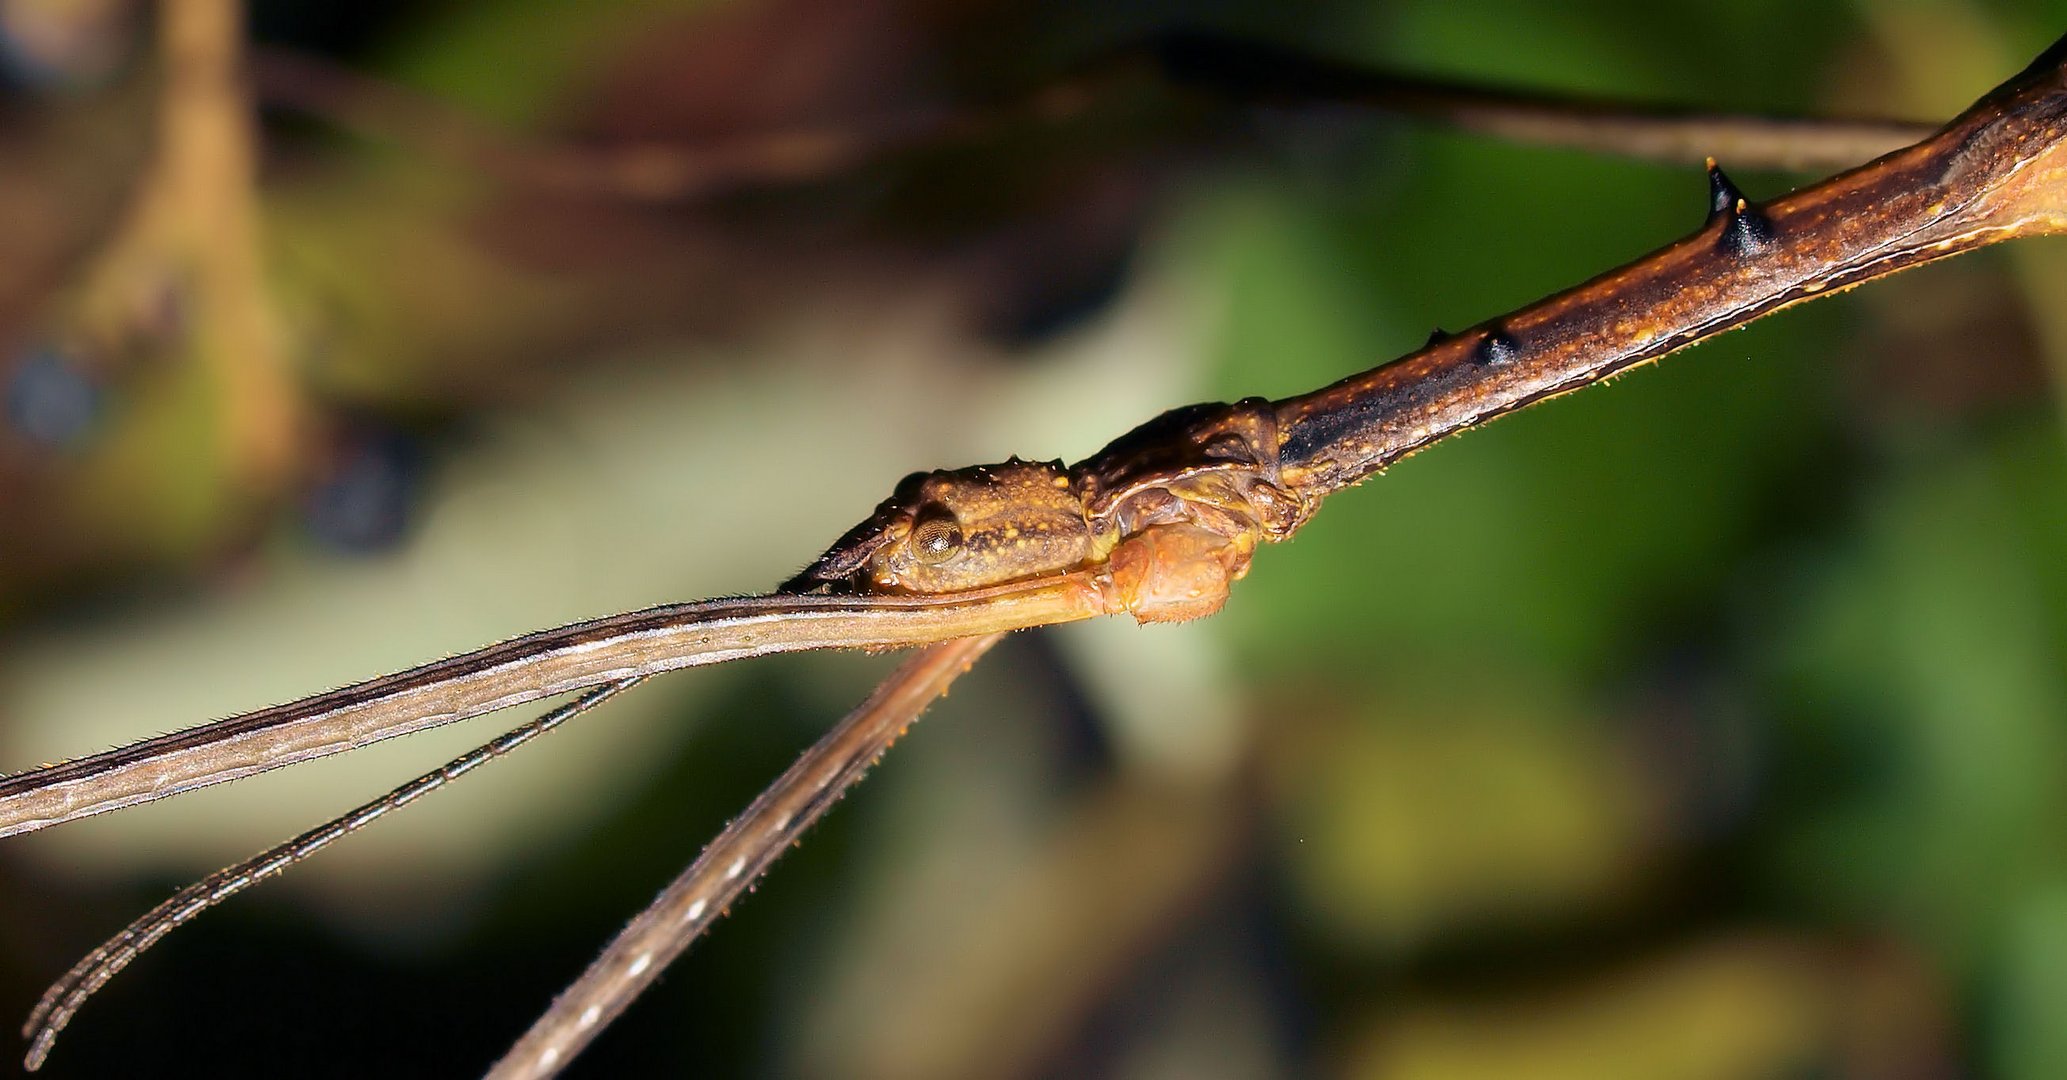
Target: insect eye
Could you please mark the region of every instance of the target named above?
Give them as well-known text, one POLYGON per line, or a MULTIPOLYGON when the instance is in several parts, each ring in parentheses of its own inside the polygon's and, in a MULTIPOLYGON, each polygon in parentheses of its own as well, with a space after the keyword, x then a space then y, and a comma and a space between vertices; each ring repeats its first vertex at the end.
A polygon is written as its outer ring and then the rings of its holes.
POLYGON ((951 558, 962 549, 964 538, 954 517, 946 512, 936 512, 920 517, 914 525, 910 542, 913 557, 925 564, 938 564, 951 558))

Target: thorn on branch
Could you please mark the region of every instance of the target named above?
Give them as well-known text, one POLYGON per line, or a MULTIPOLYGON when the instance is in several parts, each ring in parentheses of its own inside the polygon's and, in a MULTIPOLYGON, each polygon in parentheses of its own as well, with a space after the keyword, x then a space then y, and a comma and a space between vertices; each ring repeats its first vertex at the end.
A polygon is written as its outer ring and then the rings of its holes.
POLYGON ((1772 222, 1762 210, 1745 199, 1739 198, 1731 209, 1718 243, 1723 250, 1734 255, 1746 255, 1765 247, 1775 240, 1775 232, 1772 222))
POLYGON ((1488 329, 1477 345, 1474 356, 1477 363, 1487 366, 1502 366, 1513 362, 1520 357, 1521 345, 1514 337, 1496 324, 1488 329))
POLYGON ((1745 199, 1742 192, 1720 167, 1715 158, 1709 156, 1706 160, 1706 166, 1710 197, 1710 208, 1708 221, 1711 225, 1719 217, 1729 212, 1733 206, 1745 199))
POLYGON ((1773 241, 1775 234, 1771 220, 1758 206, 1750 201, 1712 158, 1706 159, 1710 194, 1710 209, 1707 226, 1722 225, 1718 245, 1723 251, 1735 255, 1745 255, 1762 248, 1773 241))

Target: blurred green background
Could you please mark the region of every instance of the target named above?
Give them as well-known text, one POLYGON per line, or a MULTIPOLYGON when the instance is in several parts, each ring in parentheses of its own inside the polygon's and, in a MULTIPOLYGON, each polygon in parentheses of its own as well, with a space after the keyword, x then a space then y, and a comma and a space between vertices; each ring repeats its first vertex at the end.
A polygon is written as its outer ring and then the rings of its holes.
MULTIPOLYGON (((1598 273, 1696 228, 1706 203, 1700 171, 1490 142, 1350 109, 1204 104, 1137 72, 1072 108, 986 113, 1153 31, 1200 27, 1436 78, 1717 109, 1947 118, 2067 29, 2041 0, 1437 2, 747 0, 316 2, 0 0, 0 331, 0 765, 15 770, 323 688, 534 628, 668 600, 763 590, 804 564, 911 470, 1022 456, 1076 458, 1168 406, 1309 389, 1598 273), (685 181, 669 154, 745 145, 747 165, 685 181), (960 109, 995 119, 941 130, 884 123, 960 109), (825 133, 874 133, 874 153, 828 154, 825 133)), ((1010 639, 571 1071, 578 1076, 1616 1078, 2067 1076, 2067 312, 2067 251, 2037 242, 1923 270, 1796 311, 1434 449, 1328 504, 1296 541, 1264 552, 1221 616, 1184 627, 1082 626, 1010 639)), ((610 935, 893 661, 829 655, 669 676, 180 930, 87 1006, 48 1066, 51 1075, 462 1075, 486 1067, 610 935)), ((491 735, 494 718, 0 844, 0 1009, 23 1012, 74 959, 181 884, 324 819, 491 735)), ((1738 171, 1755 198, 1810 178, 1738 171)))

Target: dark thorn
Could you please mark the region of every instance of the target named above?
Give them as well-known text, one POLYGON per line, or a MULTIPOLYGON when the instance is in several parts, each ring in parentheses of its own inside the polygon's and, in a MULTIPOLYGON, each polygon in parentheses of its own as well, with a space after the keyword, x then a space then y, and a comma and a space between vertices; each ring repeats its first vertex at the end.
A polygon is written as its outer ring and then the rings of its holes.
POLYGON ((1499 327, 1495 326, 1488 329, 1476 346, 1474 357, 1477 363, 1488 366, 1500 366, 1508 364, 1519 358, 1521 350, 1520 343, 1511 335, 1499 327))
POLYGON ((1451 340, 1454 335, 1440 327, 1432 329, 1424 345, 1424 349, 1431 348, 1451 340))
POLYGON ((1710 208, 1707 225, 1721 224, 1720 248, 1735 255, 1745 255, 1762 247, 1774 240, 1774 230, 1770 219, 1754 204, 1749 201, 1712 158, 1708 158, 1707 165, 1710 194, 1710 208))
POLYGON ((1713 157, 1707 159, 1707 172, 1710 194, 1710 209, 1708 220, 1711 224, 1719 217, 1726 214, 1739 202, 1745 198, 1742 192, 1720 168, 1713 157))
POLYGON ((1763 211, 1740 197, 1731 208, 1719 241, 1719 247, 1733 255, 1747 255, 1770 244, 1776 238, 1773 224, 1763 211))

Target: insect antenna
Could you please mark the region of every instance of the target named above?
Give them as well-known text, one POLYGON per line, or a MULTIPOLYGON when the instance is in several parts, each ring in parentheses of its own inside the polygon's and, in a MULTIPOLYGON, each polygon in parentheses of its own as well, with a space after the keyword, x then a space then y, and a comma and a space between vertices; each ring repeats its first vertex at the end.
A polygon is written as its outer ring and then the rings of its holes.
POLYGON ((93 950, 48 988, 27 1019, 21 1032, 29 1042, 23 1066, 33 1072, 44 1063, 63 1029, 96 991, 172 930, 258 882, 276 876, 334 842, 528 742, 644 680, 643 674, 603 685, 477 747, 371 801, 257 855, 216 872, 180 890, 93 950))

